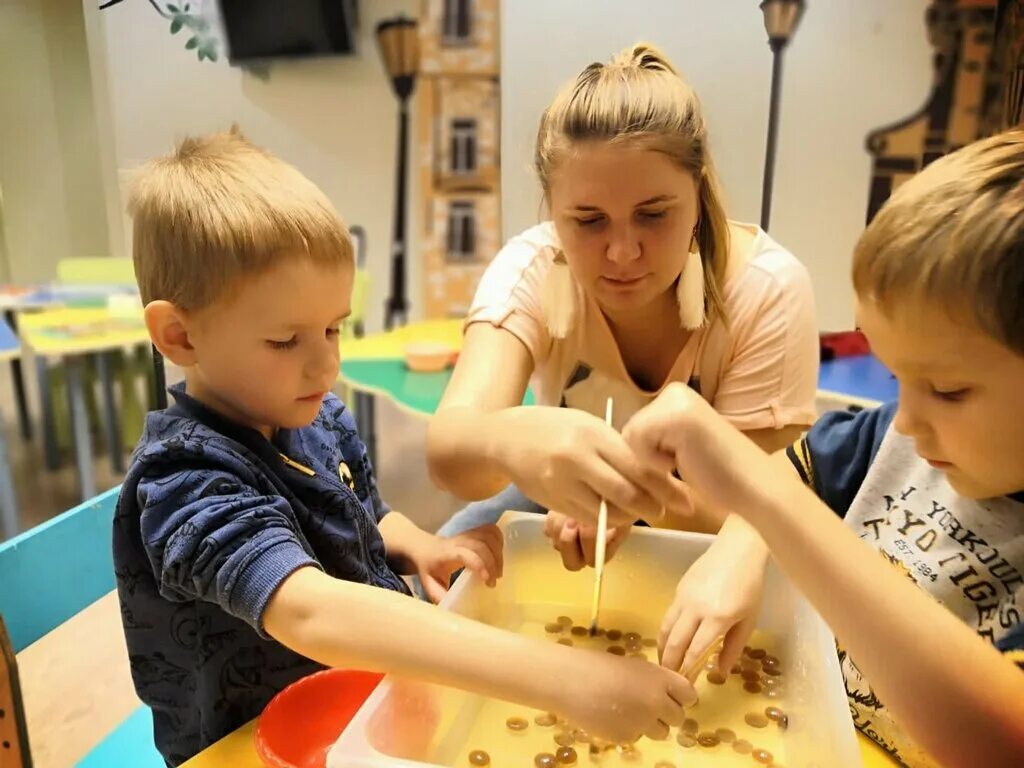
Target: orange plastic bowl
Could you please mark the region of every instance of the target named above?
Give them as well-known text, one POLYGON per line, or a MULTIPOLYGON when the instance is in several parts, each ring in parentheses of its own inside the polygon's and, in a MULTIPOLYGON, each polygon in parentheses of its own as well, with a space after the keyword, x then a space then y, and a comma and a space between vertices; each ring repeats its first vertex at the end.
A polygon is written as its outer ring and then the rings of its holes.
POLYGON ((382 674, 350 670, 328 669, 298 680, 277 694, 268 704, 259 719, 254 737, 256 750, 263 763, 270 768, 324 768, 328 752, 352 718, 382 679, 382 674))

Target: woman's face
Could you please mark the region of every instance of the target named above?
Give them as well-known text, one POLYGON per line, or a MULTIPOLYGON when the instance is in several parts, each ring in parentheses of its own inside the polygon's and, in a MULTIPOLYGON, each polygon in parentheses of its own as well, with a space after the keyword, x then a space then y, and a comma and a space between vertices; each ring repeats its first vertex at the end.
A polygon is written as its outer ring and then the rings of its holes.
POLYGON ((609 315, 644 308, 672 288, 682 269, 698 217, 698 185, 692 174, 679 168, 667 155, 656 151, 595 141, 576 145, 551 176, 548 193, 553 220, 573 276, 609 315))

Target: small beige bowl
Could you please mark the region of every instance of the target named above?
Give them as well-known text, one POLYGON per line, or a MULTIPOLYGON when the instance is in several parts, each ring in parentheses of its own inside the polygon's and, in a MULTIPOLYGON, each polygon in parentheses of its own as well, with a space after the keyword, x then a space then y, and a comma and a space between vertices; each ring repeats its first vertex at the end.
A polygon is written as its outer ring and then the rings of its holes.
POLYGON ((405 364, 412 372, 438 372, 443 371, 453 364, 457 351, 449 345, 437 342, 420 342, 405 346, 405 364))

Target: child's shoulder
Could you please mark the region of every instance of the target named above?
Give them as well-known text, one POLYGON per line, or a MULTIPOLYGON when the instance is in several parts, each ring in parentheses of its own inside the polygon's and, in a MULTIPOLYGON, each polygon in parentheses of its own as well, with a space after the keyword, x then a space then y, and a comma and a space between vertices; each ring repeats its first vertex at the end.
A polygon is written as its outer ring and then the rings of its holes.
POLYGON ((787 449, 787 456, 803 480, 831 508, 839 514, 845 514, 874 461, 895 417, 897 403, 893 402, 878 407, 855 412, 844 410, 826 413, 812 426, 810 430, 787 449))
POLYGON ((149 413, 146 418, 143 433, 132 456, 132 467, 201 463, 222 464, 242 464, 242 450, 239 444, 210 426, 187 415, 169 409, 149 413))

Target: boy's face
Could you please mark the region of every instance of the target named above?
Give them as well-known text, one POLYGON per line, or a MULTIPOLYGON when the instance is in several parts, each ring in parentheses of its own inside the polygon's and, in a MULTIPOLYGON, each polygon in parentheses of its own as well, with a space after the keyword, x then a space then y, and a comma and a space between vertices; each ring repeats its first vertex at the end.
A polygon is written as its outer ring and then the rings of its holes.
POLYGON ((191 316, 187 335, 197 362, 187 370, 188 393, 237 422, 255 428, 269 437, 276 428, 297 428, 309 425, 318 413, 323 397, 335 383, 339 368, 339 324, 349 314, 353 275, 352 267, 318 265, 305 256, 283 256, 275 267, 245 280, 227 296, 191 316))
POLYGON ((899 405, 893 428, 914 439, 918 454, 945 473, 951 485, 960 495, 972 498, 989 498, 1024 491, 1024 358, 982 331, 972 320, 956 320, 939 307, 920 302, 887 314, 872 302, 860 301, 857 310, 858 323, 870 341, 875 355, 895 374, 900 384, 899 405))

